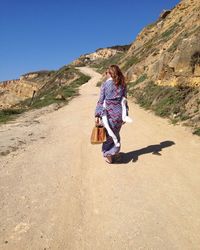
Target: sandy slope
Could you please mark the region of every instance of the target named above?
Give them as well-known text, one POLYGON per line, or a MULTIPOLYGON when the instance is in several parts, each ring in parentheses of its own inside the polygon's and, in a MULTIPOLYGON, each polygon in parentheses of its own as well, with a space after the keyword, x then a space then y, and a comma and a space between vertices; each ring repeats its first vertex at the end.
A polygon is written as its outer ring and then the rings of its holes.
MULTIPOLYGON (((38 118, 39 122, 38 126, 32 128, 31 132, 39 134, 36 141, 28 142, 25 147, 0 158, 1 163, 0 168, 0 249, 34 250, 45 249, 77 250, 82 249, 92 250, 129 249, 181 249, 200 249, 200 200, 199 196, 200 186, 200 140, 182 127, 170 125, 167 120, 155 116, 151 113, 143 110, 129 100, 130 115, 135 121, 131 124, 125 124, 121 131, 123 159, 123 164, 108 165, 102 158, 100 145, 91 145, 89 139, 93 123, 94 110, 99 94, 99 88, 95 87, 96 83, 100 78, 99 74, 88 68, 81 68, 82 71, 93 76, 91 80, 80 88, 81 95, 71 101, 69 105, 52 112, 46 113, 38 118)), ((24 127, 24 133, 27 133, 28 128, 24 127)), ((10 129, 10 136, 15 136, 10 129)))

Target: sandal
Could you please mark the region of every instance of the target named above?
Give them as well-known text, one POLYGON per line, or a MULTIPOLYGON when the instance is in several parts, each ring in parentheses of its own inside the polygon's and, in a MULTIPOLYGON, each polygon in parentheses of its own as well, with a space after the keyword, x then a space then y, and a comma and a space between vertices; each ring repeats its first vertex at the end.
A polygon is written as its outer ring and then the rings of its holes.
POLYGON ((110 164, 112 163, 112 157, 113 156, 109 155, 105 157, 107 159, 105 161, 110 164))
POLYGON ((114 159, 116 162, 120 162, 122 157, 121 158, 121 153, 118 153, 114 155, 114 159))

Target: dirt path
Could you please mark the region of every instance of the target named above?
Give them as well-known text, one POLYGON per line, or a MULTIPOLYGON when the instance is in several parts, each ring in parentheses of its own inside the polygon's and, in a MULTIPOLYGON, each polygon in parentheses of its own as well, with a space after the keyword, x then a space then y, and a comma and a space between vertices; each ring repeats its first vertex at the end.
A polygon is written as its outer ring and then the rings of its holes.
MULTIPOLYGON (((89 139, 93 123, 94 110, 99 94, 99 88, 95 87, 100 78, 99 74, 90 69, 83 67, 82 71, 91 75, 92 79, 80 88, 81 95, 71 101, 69 105, 38 117, 39 125, 31 129, 41 136, 25 147, 0 158, 0 249, 19 250, 37 250, 52 249, 89 250, 160 249, 193 250, 200 249, 200 200, 199 196, 200 184, 200 139, 188 132, 186 128, 170 125, 167 120, 155 116, 151 113, 143 110, 129 101, 130 115, 135 121, 131 124, 125 124, 121 131, 123 159, 123 164, 107 165, 102 157, 100 145, 90 145, 89 139)), ((28 132, 24 127, 24 133, 28 132)))

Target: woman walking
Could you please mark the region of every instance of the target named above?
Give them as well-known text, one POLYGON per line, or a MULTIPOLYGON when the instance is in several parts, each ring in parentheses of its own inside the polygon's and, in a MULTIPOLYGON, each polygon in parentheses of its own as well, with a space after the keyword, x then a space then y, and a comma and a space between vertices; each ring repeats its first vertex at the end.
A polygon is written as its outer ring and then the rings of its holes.
POLYGON ((126 122, 123 118, 123 103, 125 104, 126 110, 126 116, 127 114, 128 106, 125 98, 127 98, 127 91, 126 87, 125 78, 120 69, 117 65, 111 65, 106 72, 107 79, 101 86, 100 95, 95 111, 95 120, 96 124, 102 122, 106 130, 107 139, 102 145, 102 151, 103 155, 108 163, 113 163, 113 156, 119 153, 121 147, 120 142, 120 132, 121 126, 126 122))

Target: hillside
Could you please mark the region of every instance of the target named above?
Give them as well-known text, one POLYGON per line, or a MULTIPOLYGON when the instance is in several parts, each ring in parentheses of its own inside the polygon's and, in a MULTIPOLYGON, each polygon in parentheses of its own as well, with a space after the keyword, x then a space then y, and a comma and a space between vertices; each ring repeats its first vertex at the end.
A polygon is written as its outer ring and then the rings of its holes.
POLYGON ((72 66, 66 65, 59 69, 54 71, 44 71, 30 72, 23 75, 18 79, 9 81, 5 81, 0 84, 0 122, 5 122, 13 118, 18 114, 31 109, 41 108, 48 105, 53 104, 57 104, 56 109, 64 105, 74 96, 78 94, 78 87, 82 84, 88 81, 90 77, 83 74, 72 66))
POLYGON ((173 123, 180 123, 194 127, 194 132, 200 135, 200 111, 199 107, 200 103, 200 32, 200 4, 199 0, 183 0, 171 10, 166 10, 161 13, 159 18, 154 23, 150 24, 141 31, 131 45, 127 45, 124 50, 115 51, 114 47, 102 49, 90 54, 83 55, 72 63, 80 66, 84 65, 88 65, 96 68, 98 72, 103 73, 109 65, 115 63, 119 65, 126 76, 129 88, 129 93, 142 107, 154 110, 156 114, 165 117, 169 117, 173 123))
POLYGON ((1 94, 0 108, 7 108, 15 106, 24 100, 29 101, 26 99, 34 97, 35 99, 39 96, 43 95, 48 91, 53 90, 57 90, 62 87, 70 85, 74 81, 78 79, 82 74, 77 70, 73 67, 67 65, 57 70, 52 71, 44 70, 39 71, 31 72, 21 75, 19 79, 1 82, 0 87, 0 96, 1 94))
POLYGON ((153 80, 156 84, 161 85, 174 86, 179 85, 200 86, 200 32, 200 4, 199 0, 183 0, 171 10, 166 10, 162 12, 158 20, 144 28, 138 35, 131 45, 118 46, 103 48, 97 50, 93 53, 82 55, 71 64, 80 66, 85 65, 96 66, 100 71, 105 69, 107 60, 110 63, 116 62, 120 65, 127 77, 127 81, 134 81, 141 75, 146 74, 149 79, 153 80))
POLYGON ((140 75, 146 73, 149 78, 153 80, 158 84, 174 86, 181 84, 188 84, 191 86, 200 86, 199 76, 200 78, 200 42, 199 44, 200 36, 200 2, 197 0, 184 0, 170 11, 165 11, 155 23, 149 25, 143 29, 133 43, 122 61, 125 69, 129 68, 127 72, 129 79, 134 80, 140 75), (129 60, 133 60, 128 64, 129 60))
POLYGON ((200 121, 200 111, 199 107, 200 103, 200 38, 200 2, 197 0, 183 0, 171 10, 163 12, 159 18, 155 23, 149 25, 142 30, 126 54, 119 63, 126 72, 127 79, 132 82, 130 89, 130 93, 143 107, 153 109, 158 116, 169 117, 173 123, 181 123, 185 125, 193 126, 195 133, 199 133, 200 121))
POLYGON ((143 107, 147 109, 151 109, 158 115, 170 118, 173 123, 180 123, 194 127, 194 133, 200 134, 200 44, 200 4, 199 0, 183 0, 172 9, 163 11, 155 22, 145 27, 131 44, 123 45, 117 45, 105 48, 99 48, 95 52, 82 55, 69 64, 58 70, 52 71, 47 71, 31 72, 21 76, 20 79, 6 82, 0 85, 0 93, 1 97, 0 106, 2 108, 11 107, 21 100, 30 100, 34 92, 37 97, 44 98, 40 94, 41 90, 50 89, 58 94, 58 98, 62 99, 62 92, 60 96, 57 91, 62 85, 70 85, 78 76, 78 69, 76 72, 74 67, 79 66, 89 66, 96 69, 100 73, 104 73, 105 69, 111 64, 118 64, 121 68, 126 77, 128 85, 129 95, 143 107))

